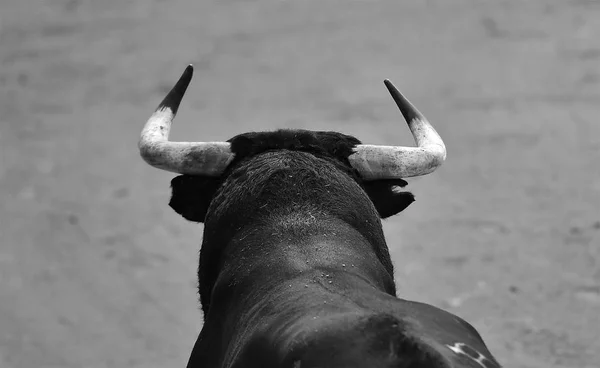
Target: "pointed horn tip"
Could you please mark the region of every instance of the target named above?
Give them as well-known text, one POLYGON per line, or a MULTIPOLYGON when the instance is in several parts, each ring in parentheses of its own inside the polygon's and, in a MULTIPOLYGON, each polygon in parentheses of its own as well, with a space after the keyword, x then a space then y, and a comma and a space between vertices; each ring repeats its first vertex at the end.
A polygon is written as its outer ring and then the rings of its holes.
POLYGON ((159 105, 156 110, 157 111, 165 109, 170 109, 176 115, 180 103, 190 83, 193 76, 193 64, 188 64, 184 71, 176 83, 162 101, 159 105))
POLYGON ((399 98, 405 99, 405 98, 395 85, 391 82, 391 80, 386 78, 385 80, 384 78, 384 83, 390 93, 395 101, 398 102, 398 98, 401 97, 399 98))
POLYGON ((180 78, 180 82, 185 81, 186 86, 187 88, 187 84, 190 82, 193 75, 194 69, 193 64, 188 64, 188 65, 185 69, 180 78))
POLYGON ((403 99, 406 99, 394 84, 388 79, 384 79, 384 83, 386 87, 394 99, 395 100, 397 101, 398 96, 399 97, 403 99))
POLYGON ((389 79, 385 79, 384 82, 388 90, 405 119, 409 124, 416 118, 421 119, 425 119, 423 115, 398 89, 389 79))
POLYGON ((192 64, 188 64, 181 76, 173 88, 173 90, 181 90, 183 94, 184 93, 191 80, 193 76, 194 68, 192 64))

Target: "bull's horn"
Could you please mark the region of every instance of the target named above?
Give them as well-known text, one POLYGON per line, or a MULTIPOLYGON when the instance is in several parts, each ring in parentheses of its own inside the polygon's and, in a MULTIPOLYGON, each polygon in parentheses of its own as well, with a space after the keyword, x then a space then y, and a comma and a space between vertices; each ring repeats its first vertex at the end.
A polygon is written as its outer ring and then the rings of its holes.
POLYGON ((348 157, 352 166, 357 169, 365 180, 388 179, 410 177, 424 175, 432 172, 443 163, 446 157, 446 148, 441 138, 427 120, 398 90, 387 78, 384 82, 408 124, 416 143, 417 147, 365 145, 357 145, 353 154, 348 157))
POLYGON ((189 65, 185 70, 179 80, 167 95, 146 123, 142 131, 138 146, 142 157, 147 163, 157 168, 177 173, 195 175, 220 176, 234 157, 230 148, 230 144, 226 142, 172 142, 168 141, 171 125, 184 94, 191 80, 193 73, 193 66, 189 65))

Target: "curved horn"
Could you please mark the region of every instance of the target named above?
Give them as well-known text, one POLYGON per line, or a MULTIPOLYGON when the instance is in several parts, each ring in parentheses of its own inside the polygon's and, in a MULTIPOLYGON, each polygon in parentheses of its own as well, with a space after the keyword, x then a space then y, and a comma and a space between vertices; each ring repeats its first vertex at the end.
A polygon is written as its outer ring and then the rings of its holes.
POLYGON ((193 66, 189 65, 185 70, 179 80, 159 105, 147 122, 142 130, 138 146, 142 157, 147 163, 160 169, 182 174, 216 176, 221 175, 234 156, 230 149, 230 144, 226 142, 172 142, 168 141, 171 125, 184 94, 192 78, 193 72, 193 66))
POLYGON ((351 164, 362 176, 365 180, 392 179, 424 175, 432 172, 443 163, 446 157, 446 148, 441 138, 424 116, 407 100, 387 78, 384 82, 408 124, 416 143, 418 147, 363 145, 357 145, 353 154, 348 157, 351 164))

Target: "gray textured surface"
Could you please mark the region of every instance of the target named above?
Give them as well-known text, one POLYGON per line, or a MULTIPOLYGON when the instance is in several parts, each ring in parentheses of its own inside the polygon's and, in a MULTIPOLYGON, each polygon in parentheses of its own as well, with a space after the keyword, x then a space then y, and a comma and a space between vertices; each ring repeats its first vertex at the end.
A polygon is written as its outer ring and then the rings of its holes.
POLYGON ((223 140, 243 131, 291 127, 342 131, 374 144, 411 144, 410 135, 381 81, 388 77, 426 114, 448 145, 448 161, 437 173, 408 181, 418 200, 408 210, 384 224, 396 265, 400 295, 441 306, 467 319, 480 330, 493 353, 507 367, 598 367, 600 360, 600 179, 600 3, 596 1, 445 1, 233 1, 1 0, 0 7, 0 360, 1 368, 66 367, 183 367, 202 323, 195 288, 195 272, 202 227, 186 222, 167 207, 171 174, 152 169, 139 158, 136 145, 141 126, 188 63, 194 63, 197 71, 173 128, 174 140, 223 140))

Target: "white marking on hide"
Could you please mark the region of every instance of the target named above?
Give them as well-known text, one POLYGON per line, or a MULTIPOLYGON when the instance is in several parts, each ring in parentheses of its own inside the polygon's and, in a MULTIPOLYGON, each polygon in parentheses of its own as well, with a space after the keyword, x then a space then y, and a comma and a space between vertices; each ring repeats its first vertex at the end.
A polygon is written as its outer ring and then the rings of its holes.
POLYGON ((482 353, 469 346, 464 343, 458 342, 457 342, 453 345, 446 345, 450 350, 459 355, 463 355, 471 359, 477 363, 483 368, 487 368, 485 361, 488 360, 482 353), (463 349, 464 346, 467 346, 478 354, 477 358, 473 357, 466 353, 463 349))

